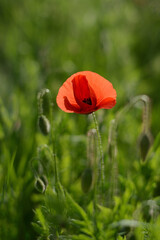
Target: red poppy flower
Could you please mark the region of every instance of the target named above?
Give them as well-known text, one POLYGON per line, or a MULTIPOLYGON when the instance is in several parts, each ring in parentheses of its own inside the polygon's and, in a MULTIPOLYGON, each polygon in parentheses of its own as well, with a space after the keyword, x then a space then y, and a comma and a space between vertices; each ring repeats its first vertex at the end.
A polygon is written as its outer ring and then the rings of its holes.
POLYGON ((83 71, 74 74, 68 78, 60 88, 57 97, 57 103, 58 105, 63 111, 68 112, 73 112, 83 114, 88 114, 98 110, 99 109, 103 108, 104 109, 109 109, 113 107, 116 103, 116 92, 111 83, 107 80, 98 74, 90 71, 83 71))

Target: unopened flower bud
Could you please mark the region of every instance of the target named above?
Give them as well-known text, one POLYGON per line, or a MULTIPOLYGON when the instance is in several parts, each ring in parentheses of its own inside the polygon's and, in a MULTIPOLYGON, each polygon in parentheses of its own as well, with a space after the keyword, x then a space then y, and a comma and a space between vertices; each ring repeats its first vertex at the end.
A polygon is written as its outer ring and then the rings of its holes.
POLYGON ((40 159, 38 158, 32 158, 30 162, 30 165, 32 170, 35 177, 39 175, 43 174, 44 169, 43 168, 42 164, 40 163, 40 159))
POLYGON ((48 184, 48 180, 46 176, 45 175, 41 175, 43 176, 40 176, 40 178, 43 182, 44 186, 45 184, 45 190, 47 188, 48 184))
POLYGON ((42 89, 38 94, 38 102, 39 114, 42 114, 48 117, 49 119, 51 107, 51 97, 50 90, 48 89, 42 89))
POLYGON ((41 132, 43 133, 41 134, 48 135, 50 131, 50 123, 46 116, 42 115, 40 116, 39 116, 38 120, 38 124, 41 132))
POLYGON ((35 181, 35 187, 37 190, 38 191, 41 193, 44 193, 45 189, 46 189, 45 186, 44 182, 38 177, 35 181))
POLYGON ((84 193, 86 193, 91 189, 93 178, 93 173, 91 168, 86 168, 83 173, 82 175, 81 182, 81 186, 84 193))
POLYGON ((38 158, 40 159, 40 163, 42 164, 44 172, 43 170, 43 174, 46 173, 48 174, 51 170, 52 169, 51 165, 52 166, 53 155, 48 146, 46 145, 41 145, 38 149, 38 158))
POLYGON ((140 135, 139 142, 140 153, 141 155, 142 161, 145 161, 146 158, 149 150, 152 143, 152 137, 150 132, 144 132, 140 135))

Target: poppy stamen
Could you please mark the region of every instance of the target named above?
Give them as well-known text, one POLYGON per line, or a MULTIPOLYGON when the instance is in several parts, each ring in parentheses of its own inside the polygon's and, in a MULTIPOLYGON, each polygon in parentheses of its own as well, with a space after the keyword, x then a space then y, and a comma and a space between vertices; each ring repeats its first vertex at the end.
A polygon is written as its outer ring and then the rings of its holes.
POLYGON ((81 102, 83 102, 89 105, 93 105, 92 104, 91 98, 83 98, 85 99, 81 102))

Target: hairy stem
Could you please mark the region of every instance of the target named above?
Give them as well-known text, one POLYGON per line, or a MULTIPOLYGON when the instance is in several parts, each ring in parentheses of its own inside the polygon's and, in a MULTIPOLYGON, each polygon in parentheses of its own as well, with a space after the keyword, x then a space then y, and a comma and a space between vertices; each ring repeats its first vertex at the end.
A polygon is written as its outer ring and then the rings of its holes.
POLYGON ((104 203, 104 184, 105 180, 104 167, 104 158, 103 153, 102 142, 100 133, 96 117, 95 113, 93 112, 92 114, 95 126, 95 127, 97 134, 98 140, 98 144, 100 155, 100 161, 99 170, 100 184, 101 190, 102 200, 103 205, 104 203))

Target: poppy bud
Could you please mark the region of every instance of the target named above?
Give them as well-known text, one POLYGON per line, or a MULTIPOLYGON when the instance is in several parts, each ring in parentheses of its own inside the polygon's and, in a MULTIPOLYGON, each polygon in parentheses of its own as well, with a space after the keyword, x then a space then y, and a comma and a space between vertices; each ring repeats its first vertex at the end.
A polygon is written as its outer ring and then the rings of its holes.
POLYGON ((142 161, 145 161, 146 158, 149 150, 152 143, 152 137, 150 133, 151 132, 144 132, 140 135, 139 142, 140 153, 141 155, 142 161))
POLYGON ((48 89, 42 89, 38 94, 38 102, 39 114, 42 114, 48 117, 50 116, 51 99, 51 97, 50 90, 48 89))
POLYGON ((93 173, 91 168, 86 168, 83 173, 82 175, 81 182, 81 186, 84 193, 90 192, 89 191, 90 189, 92 184, 93 178, 93 173))
POLYGON ((38 120, 38 124, 40 129, 42 133, 42 134, 47 135, 49 134, 50 130, 50 123, 46 116, 42 115, 40 116, 39 116, 38 120))
POLYGON ((49 170, 51 170, 52 160, 52 154, 49 149, 47 145, 44 145, 38 148, 38 156, 40 160, 41 165, 42 164, 44 171, 44 172, 48 173, 49 170))
POLYGON ((35 181, 35 187, 37 190, 38 191, 41 193, 45 193, 44 192, 46 188, 44 182, 38 177, 35 181))
POLYGON ((32 170, 35 177, 39 175, 43 174, 44 169, 43 168, 42 164, 40 163, 40 159, 38 158, 32 158, 30 162, 30 165, 32 170))
POLYGON ((51 233, 48 237, 48 240, 54 240, 55 238, 56 237, 52 234, 51 233))
POLYGON ((48 184, 48 180, 46 176, 44 175, 43 174, 40 178, 43 182, 45 186, 45 190, 47 188, 48 184))

